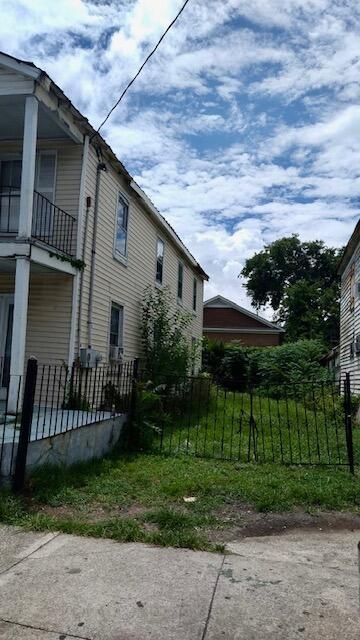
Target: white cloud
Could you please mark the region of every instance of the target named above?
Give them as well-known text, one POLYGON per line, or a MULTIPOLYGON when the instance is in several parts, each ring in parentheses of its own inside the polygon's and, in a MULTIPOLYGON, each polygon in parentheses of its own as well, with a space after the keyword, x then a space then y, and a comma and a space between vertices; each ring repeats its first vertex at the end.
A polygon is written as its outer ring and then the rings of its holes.
MULTIPOLYGON (((104 129, 107 140, 180 235, 211 276, 206 295, 219 293, 250 306, 238 276, 245 259, 279 236, 298 232, 303 239, 320 238, 337 247, 346 241, 359 214, 360 164, 359 135, 360 7, 351 0, 225 0, 191 1, 176 25, 104 129)), ((30 59, 46 70, 96 127, 180 7, 180 0, 119 0, 107 1, 63 0, 59 2, 21 0, 1 1, 0 39, 3 50, 21 58, 30 59)))

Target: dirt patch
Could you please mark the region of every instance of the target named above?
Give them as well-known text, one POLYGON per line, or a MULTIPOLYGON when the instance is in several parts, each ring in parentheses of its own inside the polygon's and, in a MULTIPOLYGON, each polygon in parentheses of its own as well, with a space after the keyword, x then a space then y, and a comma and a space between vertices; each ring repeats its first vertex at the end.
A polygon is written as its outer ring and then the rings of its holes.
POLYGON ((210 541, 217 543, 226 542, 247 537, 278 535, 296 529, 307 530, 335 531, 346 530, 351 531, 360 530, 360 516, 350 512, 328 512, 322 511, 312 514, 299 510, 289 513, 263 513, 255 512, 249 505, 239 504, 230 506, 214 514, 225 524, 224 528, 207 531, 210 541))
POLYGON ((78 507, 66 505, 61 505, 54 507, 48 505, 36 506, 37 511, 45 515, 59 519, 76 519, 90 524, 94 524, 113 518, 131 518, 138 519, 149 510, 147 508, 139 505, 135 505, 112 508, 107 508, 106 506, 100 505, 93 505, 91 509, 87 508, 83 510, 78 507))

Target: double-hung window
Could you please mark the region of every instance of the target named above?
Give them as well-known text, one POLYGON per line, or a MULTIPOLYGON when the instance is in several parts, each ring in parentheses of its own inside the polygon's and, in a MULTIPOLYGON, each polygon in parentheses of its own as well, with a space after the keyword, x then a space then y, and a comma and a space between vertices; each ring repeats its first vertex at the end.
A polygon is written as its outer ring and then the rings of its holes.
POLYGON ((193 283, 193 310, 196 311, 197 307, 197 280, 198 279, 194 278, 193 283))
POLYGON ((110 327, 109 343, 110 351, 110 358, 113 358, 114 356, 118 356, 119 351, 121 351, 123 347, 123 307, 113 302, 111 306, 110 327))
POLYGON ((115 247, 115 251, 119 256, 125 257, 127 253, 128 218, 129 210, 128 204, 119 192, 118 196, 116 218, 116 230, 115 247))
POLYGON ((161 238, 157 238, 156 251, 156 282, 161 285, 163 282, 164 254, 164 243, 162 239, 161 238))
POLYGON ((183 297, 183 287, 184 271, 184 267, 183 265, 180 261, 178 264, 178 277, 177 292, 177 296, 179 301, 182 301, 183 297))

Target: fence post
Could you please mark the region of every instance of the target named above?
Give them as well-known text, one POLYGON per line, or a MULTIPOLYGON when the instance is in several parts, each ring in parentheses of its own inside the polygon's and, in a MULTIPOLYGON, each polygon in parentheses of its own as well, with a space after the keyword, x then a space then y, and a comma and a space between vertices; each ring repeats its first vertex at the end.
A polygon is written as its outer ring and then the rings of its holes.
POLYGON ((254 388, 252 383, 249 388, 250 404, 249 428, 248 451, 248 462, 250 462, 251 456, 251 443, 253 446, 253 450, 254 460, 257 461, 257 446, 256 421, 254 417, 253 401, 254 399, 254 388))
POLYGON ((139 377, 139 358, 135 358, 133 365, 132 382, 131 390, 129 412, 128 420, 129 426, 128 437, 128 441, 125 446, 128 448, 133 444, 132 440, 133 436, 133 427, 135 416, 136 411, 137 391, 137 385, 139 377))
POLYGON ((344 398, 345 420, 345 430, 348 459, 350 472, 354 475, 354 460, 353 443, 352 422, 351 399, 350 374, 346 373, 344 384, 344 398))
POLYGON ((22 410, 19 439, 15 467, 13 486, 14 491, 18 492, 22 490, 24 486, 27 454, 31 431, 37 375, 38 365, 36 358, 30 358, 27 363, 27 367, 24 391, 22 410))

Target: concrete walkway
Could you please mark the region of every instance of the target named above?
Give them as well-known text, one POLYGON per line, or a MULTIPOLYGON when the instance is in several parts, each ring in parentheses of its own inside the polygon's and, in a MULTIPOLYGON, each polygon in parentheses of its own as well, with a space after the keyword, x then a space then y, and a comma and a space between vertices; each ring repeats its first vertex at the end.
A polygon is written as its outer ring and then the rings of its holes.
POLYGON ((307 640, 360 640, 357 552, 358 532, 326 533, 302 532, 273 537, 251 538, 229 545, 229 555, 152 547, 140 544, 121 544, 110 541, 56 534, 28 533, 16 528, 0 528, 0 640, 64 640, 74 638, 86 640, 292 640, 303 638, 307 640))

